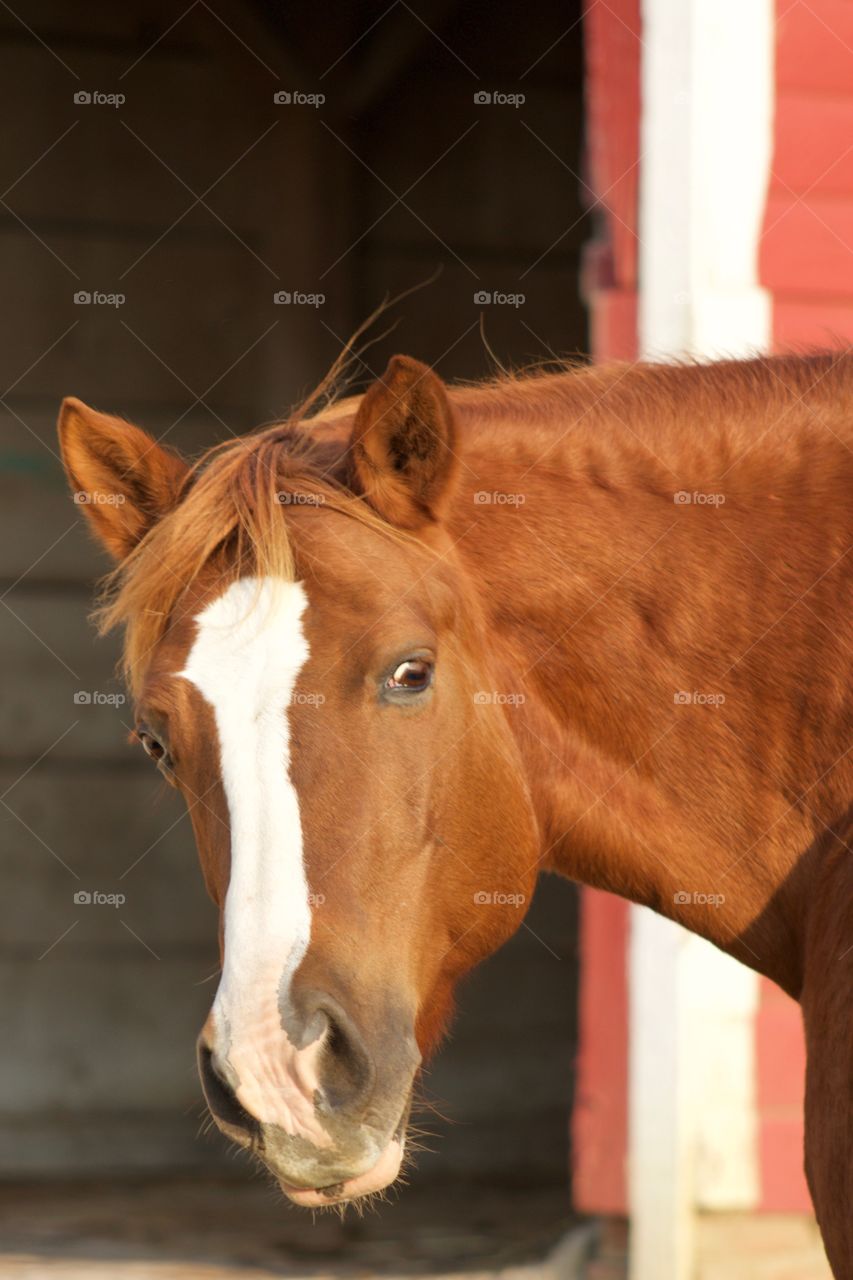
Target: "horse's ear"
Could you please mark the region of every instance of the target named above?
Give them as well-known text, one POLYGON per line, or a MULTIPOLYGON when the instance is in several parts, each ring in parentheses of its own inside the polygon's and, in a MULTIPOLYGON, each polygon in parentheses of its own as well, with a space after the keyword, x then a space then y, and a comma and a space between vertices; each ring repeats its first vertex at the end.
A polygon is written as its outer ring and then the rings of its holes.
POLYGON ((443 382, 431 369, 410 357, 393 356, 384 374, 366 391, 356 415, 350 446, 350 484, 382 516, 397 527, 415 530, 441 518, 452 490, 457 464, 454 414, 443 382))
POLYGON ((97 412, 74 398, 65 398, 60 409, 58 428, 62 458, 75 499, 81 506, 94 533, 115 560, 120 561, 135 547, 145 534, 175 503, 188 466, 178 456, 162 447, 142 430, 120 419, 97 412))

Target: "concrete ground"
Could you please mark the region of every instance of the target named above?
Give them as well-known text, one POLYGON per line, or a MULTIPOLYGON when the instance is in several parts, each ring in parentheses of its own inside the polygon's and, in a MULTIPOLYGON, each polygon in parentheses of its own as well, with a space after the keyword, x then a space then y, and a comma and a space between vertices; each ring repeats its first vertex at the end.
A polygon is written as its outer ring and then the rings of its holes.
POLYGON ((833 1280, 815 1221, 809 1216, 794 1214, 703 1214, 697 1219, 696 1230, 697 1259, 696 1280, 833 1280))
MULTIPOLYGON (((511 1190, 477 1186, 427 1185, 395 1192, 391 1202, 357 1213, 311 1215, 288 1206, 274 1188, 259 1180, 252 1182, 188 1178, 138 1181, 55 1183, 0 1187, 0 1280, 405 1280, 419 1276, 445 1280, 626 1280, 628 1239, 625 1222, 583 1223, 571 1216, 565 1189, 511 1190)), ((814 1220, 798 1215, 713 1214, 697 1218, 694 1280, 832 1280, 814 1220)))
MULTIPOLYGON (((274 1189, 263 1182, 203 1181, 198 1178, 167 1182, 50 1184, 0 1188, 0 1280, 217 1280, 258 1280, 346 1278, 437 1276, 477 1280, 545 1280, 558 1274, 545 1260, 574 1224, 564 1190, 517 1191, 442 1187, 401 1191, 394 1202, 363 1213, 309 1215, 288 1206, 274 1189)), ((560 1279, 569 1273, 565 1250, 560 1279)))

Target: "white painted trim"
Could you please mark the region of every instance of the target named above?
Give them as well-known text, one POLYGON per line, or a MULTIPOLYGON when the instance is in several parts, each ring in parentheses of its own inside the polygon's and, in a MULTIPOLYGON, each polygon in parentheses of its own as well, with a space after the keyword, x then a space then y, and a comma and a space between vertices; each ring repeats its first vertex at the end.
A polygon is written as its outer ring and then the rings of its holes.
POLYGON ((680 964, 682 989, 683 1066, 690 1095, 689 1131, 692 1141, 692 1204, 699 1210, 744 1211, 756 1207, 760 1192, 756 1089, 755 1022, 759 999, 759 975, 695 935, 687 934, 680 964))
POLYGON ((692 1254, 692 1144, 686 1140, 690 1130, 688 1079, 684 1067, 685 1043, 680 982, 682 957, 689 936, 678 926, 642 907, 632 906, 629 951, 629 1140, 628 1187, 630 1218, 630 1280, 685 1280, 690 1275, 692 1254))
POLYGON ((644 354, 662 357, 689 352, 700 356, 745 354, 769 346, 771 318, 770 297, 757 281, 757 255, 772 154, 774 17, 773 0, 643 0, 642 102, 640 196, 640 344, 644 354))
MULTIPOLYGON (((771 298, 758 282, 757 259, 772 151, 774 24, 774 0, 643 0, 642 102, 640 188, 640 350, 648 358, 740 356, 768 349, 771 338, 771 298)), ((631 1280, 688 1280, 693 1271, 693 1215, 698 1208, 748 1208, 757 1201, 758 1183, 755 1099, 754 1020, 758 991, 756 976, 708 944, 640 907, 632 907, 630 948, 629 1201, 631 1220, 631 1280)), ((684 885, 684 890, 708 891, 709 885, 684 885)))

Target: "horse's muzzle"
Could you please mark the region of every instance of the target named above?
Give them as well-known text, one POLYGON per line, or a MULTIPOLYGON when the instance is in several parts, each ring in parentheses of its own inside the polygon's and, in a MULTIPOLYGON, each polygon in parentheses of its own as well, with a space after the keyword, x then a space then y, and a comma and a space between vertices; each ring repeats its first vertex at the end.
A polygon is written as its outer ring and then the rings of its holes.
POLYGON ((402 1160, 412 1085, 419 1058, 410 1041, 401 1046, 399 1036, 394 1037, 394 1050, 381 1058, 381 1065, 336 1008, 332 1033, 325 1035, 323 1051, 318 1061, 317 1089, 302 1101, 311 1113, 299 1126, 274 1122, 242 1087, 230 1063, 219 1060, 204 1031, 198 1040, 198 1067, 207 1104, 219 1129, 231 1140, 258 1157, 277 1180, 283 1192, 296 1204, 314 1208, 354 1199, 382 1189, 396 1179, 402 1160))
POLYGON ((404 1151, 405 1139, 401 1131, 400 1136, 392 1138, 374 1166, 365 1173, 325 1186, 313 1188, 295 1187, 280 1180, 279 1184, 283 1192, 298 1206, 312 1208, 320 1208, 360 1198, 381 1190, 390 1185, 399 1174, 404 1151))

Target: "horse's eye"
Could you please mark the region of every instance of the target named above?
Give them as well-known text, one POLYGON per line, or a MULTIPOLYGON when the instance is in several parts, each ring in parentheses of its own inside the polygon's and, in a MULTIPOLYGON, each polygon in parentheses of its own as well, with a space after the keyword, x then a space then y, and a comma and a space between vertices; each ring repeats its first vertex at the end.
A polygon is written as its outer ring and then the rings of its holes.
POLYGON ((156 761, 162 761, 166 756, 166 751, 163 745, 146 730, 138 730, 137 735, 147 755, 156 761))
POLYGON ((399 664, 391 676, 387 679, 385 687, 390 690, 398 690, 417 693, 425 690, 431 685, 433 673, 433 665, 430 661, 423 659, 409 659, 399 664))

